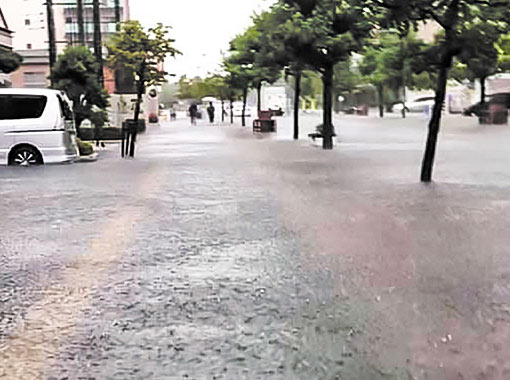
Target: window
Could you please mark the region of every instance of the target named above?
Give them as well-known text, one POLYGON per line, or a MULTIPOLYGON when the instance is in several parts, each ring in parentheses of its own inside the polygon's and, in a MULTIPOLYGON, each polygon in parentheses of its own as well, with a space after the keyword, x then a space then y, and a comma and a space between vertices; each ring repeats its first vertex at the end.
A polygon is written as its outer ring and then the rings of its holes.
POLYGON ((30 88, 41 88, 46 86, 46 78, 47 76, 45 72, 25 72, 23 76, 24 77, 24 81, 25 87, 30 88))
POLYGON ((28 43, 27 45, 27 49, 29 50, 32 49, 32 44, 28 43))
POLYGON ((25 119, 32 119, 41 117, 45 108, 47 101, 47 96, 23 95, 0 95, 0 120, 25 119))
POLYGON ((31 24, 30 19, 25 19, 25 25, 27 25, 27 26, 31 24))

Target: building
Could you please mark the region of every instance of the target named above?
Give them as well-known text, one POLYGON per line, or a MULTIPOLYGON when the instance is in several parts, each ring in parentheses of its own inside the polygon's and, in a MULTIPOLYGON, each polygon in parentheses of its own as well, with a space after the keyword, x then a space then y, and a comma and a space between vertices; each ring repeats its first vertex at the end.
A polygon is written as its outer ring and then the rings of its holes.
MULTIPOLYGON (((71 0, 66 2, 62 9, 62 13, 64 30, 60 31, 68 45, 73 45, 78 43, 78 25, 76 0, 71 0)), ((101 31, 103 41, 107 41, 110 35, 116 31, 115 4, 115 0, 101 0, 101 31)), ((92 6, 92 0, 83 0, 84 12, 84 19, 85 39, 88 46, 92 47, 94 30, 92 6)), ((119 0, 121 21, 129 19, 129 4, 128 0, 119 0)))
MULTIPOLYGON (((6 20, 2 11, 2 7, 0 5, 0 51, 5 50, 9 51, 12 50, 12 32, 9 28, 7 24, 6 20)), ((11 76, 9 75, 0 73, 0 87, 11 87, 11 76)))
MULTIPOLYGON (((50 73, 48 47, 48 34, 46 8, 43 0, 0 0, 0 7, 8 19, 13 21, 10 26, 15 32, 13 36, 13 47, 24 59, 22 66, 13 76, 13 87, 40 87, 49 85, 48 77, 50 73)), ((55 35, 58 55, 67 47, 78 43, 78 29, 76 5, 76 0, 68 0, 64 2, 54 1, 55 35)), ((101 25, 103 42, 107 40, 112 32, 116 31, 115 12, 115 0, 100 0, 101 6, 101 25)), ((83 0, 84 6, 84 19, 87 45, 92 47, 93 41, 93 33, 92 0, 83 0)), ((115 90, 115 81, 111 72, 105 68, 105 85, 110 93, 115 90)), ((129 0, 119 0, 121 7, 121 20, 129 20, 129 0)))

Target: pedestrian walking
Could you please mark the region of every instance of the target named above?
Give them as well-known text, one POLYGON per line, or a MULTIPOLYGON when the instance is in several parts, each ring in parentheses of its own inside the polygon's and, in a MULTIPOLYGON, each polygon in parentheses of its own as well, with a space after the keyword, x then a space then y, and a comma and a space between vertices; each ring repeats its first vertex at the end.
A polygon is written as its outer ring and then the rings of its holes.
POLYGON ((191 125, 195 125, 197 124, 196 121, 198 113, 198 108, 196 104, 194 103, 192 103, 189 108, 189 114, 191 122, 191 125))
POLYGON ((212 124, 214 123, 215 109, 212 102, 209 102, 209 107, 207 107, 207 111, 209 118, 210 123, 212 124))

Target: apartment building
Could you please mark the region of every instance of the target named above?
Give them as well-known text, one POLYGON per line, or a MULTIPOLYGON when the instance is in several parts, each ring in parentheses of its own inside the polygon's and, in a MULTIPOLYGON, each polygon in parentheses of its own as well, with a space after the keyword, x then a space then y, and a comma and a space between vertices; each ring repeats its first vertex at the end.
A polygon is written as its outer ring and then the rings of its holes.
MULTIPOLYGON (((25 58, 22 67, 13 74, 13 87, 46 87, 50 84, 48 78, 50 73, 48 47, 48 34, 46 8, 43 0, 0 0, 0 6, 9 20, 13 20, 10 26, 13 31, 13 49, 25 58)), ((53 8, 55 24, 55 31, 57 54, 62 53, 67 47, 78 43, 78 30, 76 0, 66 0, 64 1, 54 1, 55 4, 53 8)), ((107 40, 111 33, 115 31, 115 0, 101 0, 101 28, 103 41, 107 40)), ((87 44, 91 47, 93 43, 93 33, 92 0, 83 0, 84 6, 84 19, 87 44)), ((109 92, 113 92, 116 88, 112 73, 105 69, 105 84, 109 92)), ((129 0, 120 0, 121 21, 129 19, 129 0)))

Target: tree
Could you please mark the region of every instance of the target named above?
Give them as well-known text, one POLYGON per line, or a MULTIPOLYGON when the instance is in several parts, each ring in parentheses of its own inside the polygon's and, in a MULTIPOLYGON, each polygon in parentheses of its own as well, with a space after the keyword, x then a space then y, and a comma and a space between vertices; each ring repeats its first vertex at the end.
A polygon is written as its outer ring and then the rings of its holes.
POLYGON ((229 87, 226 81, 226 77, 218 74, 215 74, 210 76, 205 79, 205 87, 208 95, 216 98, 221 101, 221 119, 223 123, 225 114, 224 104, 225 100, 229 100, 229 96, 230 92, 229 87))
POLYGON ((100 84, 98 80, 98 74, 99 66, 96 61, 94 56, 87 47, 81 46, 71 46, 66 49, 63 54, 59 56, 51 74, 52 83, 52 87, 64 91, 72 102, 76 128, 78 137, 81 137, 80 126, 85 119, 89 119, 96 128, 100 128, 107 120, 107 116, 106 109, 108 105, 108 95, 106 91, 100 84))
POLYGON ((486 79, 497 72, 499 67, 499 55, 497 47, 497 43, 500 38, 500 34, 496 27, 487 23, 477 23, 464 32, 463 38, 469 42, 464 46, 459 58, 467 67, 469 80, 479 79, 481 87, 481 103, 485 103, 486 91, 486 79))
POLYGON ((13 72, 19 68, 22 62, 22 57, 18 54, 9 50, 4 49, 0 48, 0 73, 8 74, 13 72))
POLYGON ((499 57, 499 69, 504 72, 509 72, 510 70, 510 35, 504 35, 506 36, 502 36, 498 42, 497 46, 499 57))
POLYGON ((254 74, 251 69, 253 65, 238 62, 236 56, 230 56, 224 63, 224 68, 227 73, 227 83, 233 91, 231 94, 231 120, 232 118, 232 102, 239 93, 243 104, 242 111, 242 127, 246 126, 245 115, 248 90, 253 86, 254 78, 254 74))
POLYGON ((455 57, 461 54, 468 42, 465 38, 465 33, 474 21, 493 25, 498 29, 500 34, 507 28, 510 14, 510 0, 446 0, 440 1, 418 0, 364 0, 365 9, 371 10, 373 19, 380 19, 383 26, 394 25, 401 31, 407 31, 412 27, 416 27, 421 23, 432 22, 436 23, 441 31, 441 38, 429 49, 435 52, 435 64, 437 75, 435 103, 429 125, 429 130, 424 157, 422 162, 421 181, 426 182, 431 182, 441 117, 442 107, 445 99, 448 74, 455 57))
MULTIPOLYGON (((121 31, 113 35, 107 45, 109 53, 108 60, 110 67, 133 72, 135 76, 135 84, 137 97, 135 105, 134 118, 134 124, 138 123, 141 106, 142 97, 148 86, 161 84, 165 82, 168 73, 161 69, 161 66, 168 55, 173 56, 181 53, 172 46, 174 40, 168 37, 169 29, 161 24, 147 30, 142 27, 139 21, 128 21, 122 24, 121 31)), ((136 131, 131 139, 130 156, 134 157, 134 142, 136 138, 136 131)))
POLYGON ((245 32, 236 36, 230 43, 229 55, 225 61, 225 70, 231 74, 231 79, 236 87, 241 89, 243 102, 242 121, 242 125, 245 126, 245 113, 247 96, 249 88, 255 88, 257 91, 257 108, 260 112, 261 104, 261 90, 263 82, 274 83, 281 75, 282 68, 275 59, 272 58, 271 52, 264 37, 266 31, 268 31, 268 22, 269 14, 266 12, 254 17, 254 24, 248 28, 245 32))
POLYGON ((332 110, 333 102, 332 95, 334 75, 334 66, 339 62, 347 60, 353 52, 359 51, 372 30, 372 26, 366 17, 366 12, 361 1, 356 0, 282 0, 282 4, 292 15, 285 25, 289 35, 288 43, 299 48, 296 54, 301 60, 321 74, 323 83, 323 149, 332 149, 334 130, 332 119, 332 110))
POLYGON ((279 21, 278 14, 274 12, 262 12, 261 14, 254 16, 253 20, 254 24, 254 30, 250 36, 248 48, 253 56, 254 86, 257 91, 257 109, 259 113, 261 109, 261 89, 263 82, 272 83, 276 82, 282 75, 282 71, 284 66, 284 62, 281 49, 281 45, 274 44, 274 39, 272 39, 272 32, 279 21))
POLYGON ((392 53, 387 49, 380 49, 377 47, 371 46, 366 49, 361 66, 360 67, 360 71, 375 88, 378 96, 379 112, 380 117, 384 117, 384 90, 389 81, 389 67, 386 66, 386 56, 392 53))
POLYGON ((352 58, 347 60, 340 62, 335 66, 334 71, 334 80, 333 89, 334 97, 336 100, 339 96, 343 96, 348 102, 356 88, 361 84, 362 80, 361 75, 358 69, 353 66, 352 58))
POLYGON ((271 62, 274 67, 284 69, 286 79, 290 76, 294 76, 294 120, 293 137, 296 141, 299 137, 299 118, 300 100, 302 92, 303 72, 307 67, 307 65, 300 55, 300 47, 293 44, 296 40, 292 41, 292 31, 287 27, 292 19, 292 10, 281 2, 276 4, 272 7, 270 12, 266 12, 259 20, 259 28, 261 31, 261 36, 263 49, 261 55, 271 62))

